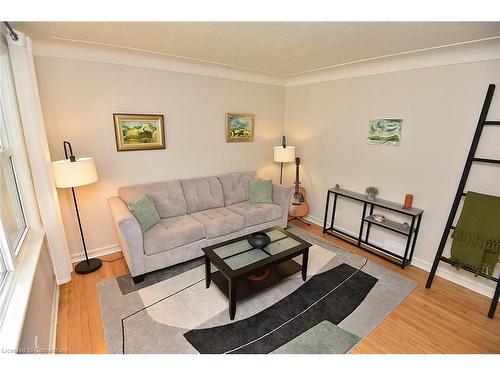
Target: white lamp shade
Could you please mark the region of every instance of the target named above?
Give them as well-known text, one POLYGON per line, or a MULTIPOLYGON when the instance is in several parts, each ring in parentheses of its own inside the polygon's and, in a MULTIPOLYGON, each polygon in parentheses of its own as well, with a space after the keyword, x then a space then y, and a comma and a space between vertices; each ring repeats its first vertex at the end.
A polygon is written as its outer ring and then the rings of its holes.
POLYGON ((98 179, 96 168, 93 158, 88 158, 80 158, 73 162, 72 163, 69 159, 56 161, 52 162, 56 186, 56 187, 61 188, 75 187, 89 184, 97 181, 98 179))
POLYGON ((274 161, 277 162, 281 162, 285 163, 287 162, 291 162, 295 160, 295 147, 293 146, 285 146, 287 147, 279 146, 275 146, 274 149, 274 161))

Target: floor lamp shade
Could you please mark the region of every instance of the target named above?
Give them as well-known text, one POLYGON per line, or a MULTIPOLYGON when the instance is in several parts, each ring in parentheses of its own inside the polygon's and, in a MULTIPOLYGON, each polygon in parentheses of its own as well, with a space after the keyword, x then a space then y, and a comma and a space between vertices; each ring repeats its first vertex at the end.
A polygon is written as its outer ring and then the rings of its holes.
POLYGON ((295 158, 295 147, 293 146, 285 146, 287 147, 279 146, 275 146, 274 149, 274 161, 277 162, 284 163, 289 162, 293 162, 295 158))
POLYGON ((55 183, 58 188, 64 188, 75 187, 90 184, 97 181, 98 179, 96 168, 93 158, 78 158, 73 162, 68 159, 56 161, 52 163, 54 173, 55 183))
POLYGON ((282 184, 283 182, 283 164, 286 163, 294 161, 295 157, 295 147, 293 146, 286 146, 285 139, 282 146, 275 146, 274 149, 274 161, 280 163, 280 178, 279 183, 282 184))

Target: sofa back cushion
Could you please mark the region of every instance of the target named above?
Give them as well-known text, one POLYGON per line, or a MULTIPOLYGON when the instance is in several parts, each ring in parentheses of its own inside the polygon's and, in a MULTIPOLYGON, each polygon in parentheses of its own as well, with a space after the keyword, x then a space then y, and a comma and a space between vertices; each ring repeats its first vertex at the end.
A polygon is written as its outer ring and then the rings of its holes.
POLYGON ((224 202, 223 191, 219 179, 216 177, 207 177, 205 178, 201 178, 181 180, 181 184, 187 204, 187 210, 188 214, 213 208, 224 207, 224 202))
POLYGON ((241 202, 249 200, 249 187, 251 181, 257 181, 258 179, 257 175, 255 171, 248 171, 244 172, 236 172, 228 174, 221 176, 219 176, 224 194, 224 202, 225 206, 232 205, 241 202))
POLYGON ((128 204, 142 195, 146 195, 152 200, 160 218, 166 218, 178 216, 186 214, 187 210, 186 202, 183 191, 179 180, 173 180, 175 181, 160 182, 120 187, 117 193, 123 201, 128 204))

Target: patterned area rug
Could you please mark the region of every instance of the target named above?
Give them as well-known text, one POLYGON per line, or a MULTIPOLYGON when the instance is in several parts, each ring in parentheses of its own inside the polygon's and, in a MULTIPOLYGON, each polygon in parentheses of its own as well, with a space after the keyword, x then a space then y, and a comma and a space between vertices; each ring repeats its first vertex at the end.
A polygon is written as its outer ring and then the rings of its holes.
POLYGON ((229 320, 227 299, 214 283, 205 290, 204 267, 199 259, 150 274, 142 283, 134 286, 129 275, 99 283, 98 288, 108 353, 255 353, 347 353, 386 318, 416 287, 416 283, 352 253, 336 247, 319 237, 293 225, 289 230, 314 245, 310 248, 307 281, 303 283, 300 272, 293 275, 272 287, 237 303, 236 317, 234 321, 229 320))

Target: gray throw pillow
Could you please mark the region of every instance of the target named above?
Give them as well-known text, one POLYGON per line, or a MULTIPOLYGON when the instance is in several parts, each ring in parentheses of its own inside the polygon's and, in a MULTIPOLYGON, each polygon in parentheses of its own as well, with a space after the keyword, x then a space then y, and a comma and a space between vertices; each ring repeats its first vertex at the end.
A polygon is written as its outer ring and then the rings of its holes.
POLYGON ((250 190, 249 199, 251 203, 268 203, 273 204, 272 195, 272 180, 260 180, 258 181, 250 181, 250 190))
POLYGON ((135 200, 127 204, 130 211, 136 218, 141 228, 143 233, 156 224, 160 222, 160 218, 152 200, 147 195, 143 195, 135 200))

